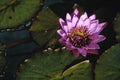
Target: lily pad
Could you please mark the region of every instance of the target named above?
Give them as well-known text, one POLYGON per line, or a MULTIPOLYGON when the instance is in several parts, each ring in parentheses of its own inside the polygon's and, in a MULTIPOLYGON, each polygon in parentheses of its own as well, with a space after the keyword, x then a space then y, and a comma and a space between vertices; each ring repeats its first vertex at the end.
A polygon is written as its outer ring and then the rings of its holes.
POLYGON ((63 51, 53 52, 55 51, 50 51, 42 53, 37 53, 37 55, 32 59, 28 60, 27 64, 25 64, 25 68, 20 72, 17 78, 17 80, 93 80, 92 77, 92 70, 91 65, 88 60, 84 61, 83 61, 84 59, 84 58, 80 56, 81 57, 74 57, 70 54, 71 53, 65 50, 61 50, 63 51), (81 62, 82 60, 83 62, 81 62))
POLYGON ((100 58, 97 63, 95 71, 95 76, 96 74, 95 78, 97 78, 94 80, 120 80, 120 62, 119 64, 120 58, 120 44, 116 44, 118 45, 113 46, 109 49, 106 51, 105 52, 101 57, 100 55, 100 58))
POLYGON ((114 29, 117 35, 116 38, 120 43, 120 13, 118 13, 115 19, 114 24, 114 29))
POLYGON ((41 7, 42 9, 43 2, 42 4, 42 0, 1 0, 0 3, 0 29, 3 29, 16 27, 21 24, 22 24, 32 18, 37 12, 41 7))
POLYGON ((79 63, 72 66, 63 72, 64 79, 62 80, 93 80, 93 78, 92 65, 88 62, 90 61, 86 60, 84 61, 79 63))
POLYGON ((39 44, 41 48, 48 47, 52 47, 53 48, 58 43, 58 39, 59 37, 57 33, 57 30, 59 27, 60 26, 58 22, 58 17, 48 8, 43 8, 43 10, 39 12, 39 13, 36 20, 35 20, 31 26, 30 31, 31 31, 31 35, 32 35, 34 41, 35 41, 39 44))

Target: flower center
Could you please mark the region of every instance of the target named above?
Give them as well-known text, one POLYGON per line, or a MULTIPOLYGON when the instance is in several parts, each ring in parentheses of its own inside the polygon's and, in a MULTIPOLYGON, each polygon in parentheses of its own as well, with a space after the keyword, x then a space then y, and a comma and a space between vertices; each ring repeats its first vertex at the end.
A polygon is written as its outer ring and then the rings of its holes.
POLYGON ((81 28, 79 29, 74 29, 70 32, 69 37, 72 44, 76 47, 81 47, 86 45, 89 44, 90 41, 89 36, 89 35, 86 28, 81 28))

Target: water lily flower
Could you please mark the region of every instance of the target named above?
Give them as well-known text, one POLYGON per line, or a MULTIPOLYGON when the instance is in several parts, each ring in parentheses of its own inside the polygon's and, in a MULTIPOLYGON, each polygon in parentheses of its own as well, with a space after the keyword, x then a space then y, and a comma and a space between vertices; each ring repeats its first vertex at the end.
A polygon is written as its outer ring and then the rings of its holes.
POLYGON ((88 54, 86 53, 94 54, 98 54, 98 49, 100 49, 100 46, 96 43, 98 43, 106 39, 106 37, 102 35, 99 35, 100 33, 106 25, 107 23, 105 22, 101 23, 100 24, 98 19, 96 19, 96 15, 94 14, 89 17, 88 16, 86 12, 80 16, 78 15, 80 15, 78 9, 75 9, 72 17, 68 12, 66 15, 66 21, 65 21, 61 18, 59 18, 59 22, 62 28, 62 29, 57 30, 57 33, 62 37, 59 40, 60 43, 64 45, 65 45, 66 49, 70 50, 71 51, 72 51, 74 56, 77 57, 80 55, 85 56, 88 54))

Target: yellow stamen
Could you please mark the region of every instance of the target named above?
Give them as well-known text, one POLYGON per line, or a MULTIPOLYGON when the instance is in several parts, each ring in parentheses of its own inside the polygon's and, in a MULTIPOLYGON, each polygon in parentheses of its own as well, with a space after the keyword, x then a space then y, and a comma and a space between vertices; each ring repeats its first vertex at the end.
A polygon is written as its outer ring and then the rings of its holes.
POLYGON ((88 31, 87 33, 87 29, 83 28, 79 28, 81 29, 75 29, 71 30, 70 34, 69 35, 70 40, 72 44, 76 47, 81 47, 86 45, 89 44, 90 39, 89 39, 88 35, 89 37, 88 31))
POLYGON ((84 37, 88 35, 88 34, 85 29, 74 29, 76 30, 72 30, 69 36, 71 37, 78 36, 84 37))

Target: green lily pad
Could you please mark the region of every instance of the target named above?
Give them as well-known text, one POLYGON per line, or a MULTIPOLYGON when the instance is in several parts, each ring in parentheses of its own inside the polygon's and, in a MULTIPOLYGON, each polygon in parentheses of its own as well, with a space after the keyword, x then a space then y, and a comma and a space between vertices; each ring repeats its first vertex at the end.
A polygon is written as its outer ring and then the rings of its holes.
POLYGON ((117 35, 116 38, 120 43, 120 13, 118 13, 115 19, 114 24, 114 29, 117 35))
POLYGON ((0 0, 0 29, 3 29, 15 27, 21 24, 22 24, 32 18, 39 9, 42 8, 42 0, 0 0))
POLYGON ((39 53, 41 54, 37 53, 37 54, 33 59, 29 59, 27 63, 25 65, 24 69, 19 74, 17 77, 17 80, 93 80, 92 77, 92 70, 91 65, 88 60, 82 62, 80 61, 84 60, 84 58, 80 56, 81 57, 75 57, 71 55, 71 53, 65 50, 61 50, 63 51, 54 52, 56 51, 49 51, 45 53, 39 53))
POLYGON ((109 49, 106 51, 105 52, 101 57, 100 55, 100 58, 97 63, 95 71, 95 76, 96 74, 95 78, 97 78, 94 80, 120 80, 120 62, 119 64, 120 58, 120 44, 116 44, 118 45, 113 46, 109 49))
POLYGON ((93 80, 92 66, 89 62, 88 60, 81 62, 72 66, 63 72, 64 79, 62 80, 93 80))
POLYGON ((52 47, 53 48, 58 43, 58 39, 59 37, 57 33, 57 30, 60 25, 59 25, 58 21, 58 17, 48 8, 43 8, 43 10, 39 12, 39 13, 36 20, 34 21, 30 29, 31 33, 32 36, 34 41, 35 41, 39 44, 41 48, 48 47, 52 47))

